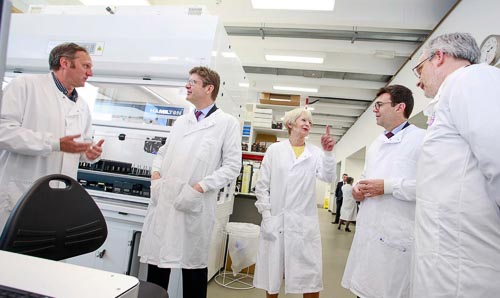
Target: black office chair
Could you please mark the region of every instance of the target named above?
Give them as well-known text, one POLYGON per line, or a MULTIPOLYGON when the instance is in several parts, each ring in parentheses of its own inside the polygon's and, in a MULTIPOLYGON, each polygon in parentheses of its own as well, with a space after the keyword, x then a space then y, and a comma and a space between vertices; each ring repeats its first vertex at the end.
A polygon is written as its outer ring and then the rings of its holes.
MULTIPOLYGON (((107 235, 107 226, 104 218, 100 210, 92 198, 78 182, 68 176, 56 174, 40 178, 34 184, 20 199, 11 213, 0 237, 0 250, 8 251, 57 261, 80 255, 97 250, 105 242, 107 235)), ((139 297, 168 297, 167 292, 159 286, 141 280, 139 287, 139 297)))
POLYGON ((90 252, 99 248, 104 242, 107 236, 107 228, 105 220, 97 205, 87 192, 72 178, 62 175, 50 175, 38 179, 30 189, 20 199, 12 212, 4 228, 0 241, 0 249, 4 250, 52 260, 62 260, 90 252), (50 186, 58 183, 63 187, 59 188, 50 186))

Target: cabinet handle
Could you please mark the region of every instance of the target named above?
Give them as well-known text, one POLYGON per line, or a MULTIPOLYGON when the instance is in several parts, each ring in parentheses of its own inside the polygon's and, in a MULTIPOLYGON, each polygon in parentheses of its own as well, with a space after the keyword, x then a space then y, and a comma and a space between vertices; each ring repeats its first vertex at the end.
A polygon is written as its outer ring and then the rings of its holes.
POLYGON ((96 253, 96 257, 99 258, 103 258, 104 254, 105 256, 106 250, 106 249, 101 250, 103 251, 99 251, 96 253))

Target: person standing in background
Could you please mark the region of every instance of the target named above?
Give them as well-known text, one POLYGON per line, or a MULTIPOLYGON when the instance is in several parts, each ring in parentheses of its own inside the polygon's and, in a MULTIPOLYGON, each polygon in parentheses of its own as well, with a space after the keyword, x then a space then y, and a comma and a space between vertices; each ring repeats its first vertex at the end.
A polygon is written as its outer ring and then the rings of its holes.
POLYGON ((373 111, 375 115, 377 124, 386 130, 370 146, 367 152, 365 167, 360 180, 353 188, 352 194, 355 199, 361 202, 356 222, 356 231, 346 265, 341 284, 359 297, 368 298, 409 298, 411 261, 413 246, 416 188, 416 165, 425 131, 407 122, 412 112, 414 102, 411 90, 401 85, 391 85, 380 89, 375 100, 373 111))
POLYGON ((0 231, 2 230, 12 210, 21 196, 37 179, 50 174, 64 174, 76 179, 79 161, 95 162, 101 156, 104 139, 92 145, 91 116, 88 105, 78 94, 75 88, 84 86, 88 78, 93 75, 91 59, 86 49, 74 43, 63 43, 52 49, 49 56, 50 73, 37 75, 22 75, 12 80, 6 87, 3 93, 2 106, 0 118, 0 231))
POLYGON ((498 297, 500 289, 500 195, 500 143, 497 138, 500 125, 500 69, 484 64, 479 64, 480 51, 474 38, 468 33, 452 33, 438 36, 428 42, 425 46, 414 71, 418 79, 418 86, 423 90, 426 97, 433 98, 427 109, 431 124, 427 131, 418 165, 415 228, 415 252, 412 285, 412 297, 498 297))
POLYGON ((351 177, 347 177, 346 184, 342 186, 343 200, 342 209, 340 210, 341 216, 340 214, 340 219, 337 230, 341 230, 342 223, 346 222, 345 232, 352 232, 349 228, 350 223, 356 221, 357 211, 358 207, 356 202, 353 197, 352 192, 352 186, 354 179, 351 177))
POLYGON ((342 176, 342 181, 338 182, 336 188, 335 192, 336 202, 336 210, 334 223, 333 221, 332 224, 339 224, 340 212, 343 202, 343 196, 342 187, 347 183, 346 180, 348 176, 345 172, 342 176))
POLYGON ((317 178, 330 183, 335 181, 336 165, 335 158, 332 152, 335 143, 329 132, 329 126, 326 127, 326 133, 321 138, 322 150, 317 147, 306 142, 306 138, 309 134, 312 123, 311 111, 301 108, 297 108, 285 114, 284 121, 289 133, 289 140, 272 144, 268 149, 263 160, 260 171, 260 176, 256 186, 257 201, 255 205, 262 216, 261 231, 254 278, 254 286, 266 290, 266 297, 278 297, 279 290, 284 276, 286 293, 303 294, 303 297, 311 298, 318 297, 323 287, 322 278, 322 261, 321 238, 318 219, 318 211, 315 192, 317 178))
POLYGON ((217 72, 205 67, 195 67, 189 71, 189 78, 186 84, 187 98, 196 108, 195 113, 184 114, 175 121, 165 145, 161 147, 153 162, 151 188, 151 200, 144 223, 139 250, 140 261, 148 264, 148 274, 147 281, 157 284, 168 290, 169 280, 171 268, 182 268, 183 298, 204 298, 207 294, 209 247, 214 223, 218 191, 230 183, 239 175, 242 161, 240 124, 237 119, 217 108, 215 104, 220 85, 220 78, 217 72))

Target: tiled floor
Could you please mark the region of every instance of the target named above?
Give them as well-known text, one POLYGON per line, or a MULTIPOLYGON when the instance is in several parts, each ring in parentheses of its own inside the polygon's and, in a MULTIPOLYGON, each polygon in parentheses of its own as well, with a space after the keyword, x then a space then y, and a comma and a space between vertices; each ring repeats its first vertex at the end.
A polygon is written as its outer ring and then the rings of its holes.
MULTIPOLYGON (((343 274, 344 268, 351 244, 355 227, 351 225, 351 234, 342 230, 338 231, 336 225, 331 224, 332 216, 326 209, 318 209, 322 239, 323 253, 323 277, 324 289, 320 295, 321 297, 342 298, 352 298, 356 296, 340 286, 340 281, 343 274)), ((208 298, 252 298, 257 297, 261 298, 265 297, 265 291, 259 289, 241 290, 234 290, 223 287, 218 284, 213 279, 209 282, 208 289, 208 298)), ((285 295, 282 287, 279 297, 297 298, 303 295, 285 295)))

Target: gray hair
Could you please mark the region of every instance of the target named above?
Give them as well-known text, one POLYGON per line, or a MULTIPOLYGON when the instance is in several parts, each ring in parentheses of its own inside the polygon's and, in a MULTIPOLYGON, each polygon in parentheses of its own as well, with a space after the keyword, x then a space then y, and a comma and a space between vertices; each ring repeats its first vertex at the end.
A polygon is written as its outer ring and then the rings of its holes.
POLYGON ((61 65, 59 60, 63 57, 67 58, 71 60, 75 59, 76 53, 81 51, 89 54, 86 48, 78 45, 74 43, 63 43, 53 48, 49 55, 49 64, 50 70, 58 71, 61 65))
POLYGON ((302 113, 305 113, 306 118, 312 123, 312 115, 310 111, 304 108, 296 108, 292 110, 285 113, 284 120, 284 124, 287 129, 288 129, 288 133, 290 134, 291 130, 288 125, 289 124, 293 126, 302 113))
POLYGON ((476 41, 472 35, 468 33, 450 33, 438 36, 433 39, 424 46, 423 51, 429 55, 434 53, 439 50, 444 52, 453 57, 459 59, 463 59, 468 61, 472 64, 476 64, 479 63, 480 51, 476 41))

